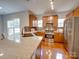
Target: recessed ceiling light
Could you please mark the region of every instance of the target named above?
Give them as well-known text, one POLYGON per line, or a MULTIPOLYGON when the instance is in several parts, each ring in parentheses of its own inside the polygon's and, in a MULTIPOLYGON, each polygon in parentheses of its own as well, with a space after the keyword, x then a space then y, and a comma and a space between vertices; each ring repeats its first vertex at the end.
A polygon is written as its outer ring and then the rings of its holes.
POLYGON ((3 56, 5 54, 1 53, 0 52, 0 56, 3 56))
POLYGON ((54 18, 51 16, 50 15, 49 20, 52 20, 54 18))
POLYGON ((1 5, 0 8, 1 9, 2 9, 1 5))
POLYGON ((53 3, 55 2, 50 2, 51 5, 55 4, 53 3))
POLYGON ((50 6, 53 11, 54 9, 54 0, 49 0, 50 2, 50 6))
POLYGON ((52 5, 51 4, 51 9, 54 10, 54 6, 52 5))

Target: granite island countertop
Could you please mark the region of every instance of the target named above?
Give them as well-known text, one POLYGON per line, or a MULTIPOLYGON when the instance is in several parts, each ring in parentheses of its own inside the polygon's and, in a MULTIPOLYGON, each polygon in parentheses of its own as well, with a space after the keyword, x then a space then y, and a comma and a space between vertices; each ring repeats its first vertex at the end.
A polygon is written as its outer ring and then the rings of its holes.
POLYGON ((43 37, 41 36, 34 36, 32 37, 25 37, 20 39, 22 40, 18 41, 9 40, 5 39, 0 41, 0 59, 30 59, 33 53, 37 48, 41 41, 43 37))

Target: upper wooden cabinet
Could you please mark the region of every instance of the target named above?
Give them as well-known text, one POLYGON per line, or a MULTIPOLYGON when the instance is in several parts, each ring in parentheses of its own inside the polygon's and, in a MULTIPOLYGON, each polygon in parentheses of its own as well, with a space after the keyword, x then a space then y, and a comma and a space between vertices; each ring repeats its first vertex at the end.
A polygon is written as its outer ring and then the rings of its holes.
POLYGON ((68 18, 72 16, 74 16, 74 11, 70 12, 70 13, 66 15, 66 18, 68 18))
POLYGON ((79 7, 77 7, 74 11, 74 16, 79 16, 79 7))
POLYGON ((34 15, 29 15, 29 27, 33 27, 33 21, 37 20, 37 17, 34 15))
POLYGON ((77 7, 77 8, 68 14, 67 13, 66 18, 68 18, 74 16, 79 16, 79 7, 77 7))
POLYGON ((54 23, 55 29, 56 30, 57 30, 58 24, 58 16, 54 16, 53 25, 54 23))
POLYGON ((43 16, 43 28, 45 28, 46 24, 47 22, 48 24, 49 17, 52 17, 52 21, 51 21, 53 24, 55 30, 57 30, 58 22, 58 16, 56 15, 52 15, 54 16, 43 16))
POLYGON ((43 16, 43 28, 45 28, 47 20, 48 20, 48 16, 43 16))

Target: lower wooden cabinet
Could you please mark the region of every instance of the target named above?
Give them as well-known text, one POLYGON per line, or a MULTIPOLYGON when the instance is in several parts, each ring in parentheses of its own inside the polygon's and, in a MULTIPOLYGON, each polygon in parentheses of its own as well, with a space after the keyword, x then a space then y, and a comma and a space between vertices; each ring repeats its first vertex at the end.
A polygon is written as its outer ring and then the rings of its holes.
MULTIPOLYGON (((54 39, 54 42, 59 43, 64 43, 64 37, 63 33, 59 32, 55 32, 53 38, 50 40, 54 39)), ((49 39, 46 37, 44 37, 44 40, 47 41, 49 39)))
POLYGON ((64 41, 64 37, 63 33, 57 32, 55 32, 54 35, 54 42, 56 42, 63 43, 64 41))
POLYGON ((36 35, 39 36, 44 36, 46 34, 43 32, 36 32, 36 35))

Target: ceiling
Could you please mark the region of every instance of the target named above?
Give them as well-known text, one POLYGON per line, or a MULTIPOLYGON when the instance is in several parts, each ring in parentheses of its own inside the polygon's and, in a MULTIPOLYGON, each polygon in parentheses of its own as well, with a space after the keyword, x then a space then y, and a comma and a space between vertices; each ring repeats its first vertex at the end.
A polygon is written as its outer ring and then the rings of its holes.
MULTIPOLYGON (((4 8, 0 10, 0 14, 6 14, 18 12, 27 10, 31 10, 34 14, 38 15, 41 14, 45 14, 47 12, 51 13, 52 12, 51 7, 50 9, 50 4, 49 0, 0 0, 0 6, 4 8), (50 10, 51 12, 49 12, 50 10)), ((66 12, 70 11, 71 10, 75 7, 78 6, 79 2, 79 0, 55 0, 54 3, 55 12, 59 13, 66 12)))

